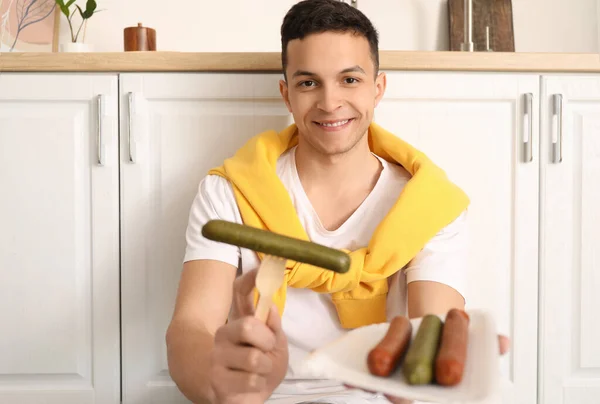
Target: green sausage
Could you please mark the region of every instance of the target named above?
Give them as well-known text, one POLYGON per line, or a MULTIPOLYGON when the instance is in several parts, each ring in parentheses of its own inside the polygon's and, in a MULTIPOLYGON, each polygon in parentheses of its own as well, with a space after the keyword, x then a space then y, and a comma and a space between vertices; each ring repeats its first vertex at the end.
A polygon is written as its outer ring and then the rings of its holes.
POLYGON ((412 385, 417 385, 428 384, 432 382, 434 377, 434 366, 440 339, 443 324, 440 318, 435 315, 426 315, 423 318, 416 335, 407 352, 403 365, 403 373, 408 383, 412 385))
POLYGON ((307 263, 322 268, 343 274, 349 270, 351 258, 347 253, 315 243, 290 237, 245 225, 221 220, 211 220, 202 227, 202 235, 209 239, 250 249, 259 252, 292 260, 298 262, 307 263))

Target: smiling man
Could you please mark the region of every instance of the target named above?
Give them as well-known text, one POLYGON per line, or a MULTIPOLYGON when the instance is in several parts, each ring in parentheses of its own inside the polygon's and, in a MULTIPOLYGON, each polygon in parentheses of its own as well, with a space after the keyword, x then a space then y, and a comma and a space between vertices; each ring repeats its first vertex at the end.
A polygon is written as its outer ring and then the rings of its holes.
MULTIPOLYGON (((298 365, 306 354, 340 337, 350 329, 392 319, 396 315, 421 316, 431 313, 443 315, 451 308, 464 308, 467 265, 466 211, 469 199, 426 156, 373 122, 374 111, 386 91, 386 75, 379 71, 377 31, 360 11, 339 0, 305 0, 294 5, 285 17, 281 29, 284 80, 280 82, 281 95, 296 123, 278 133, 273 131, 258 134, 222 165, 210 171, 201 182, 190 212, 185 259, 174 315, 167 333, 169 369, 180 390, 192 401, 220 403, 297 403, 302 402, 385 403, 389 400, 381 394, 352 389, 332 380, 309 379, 299 372, 298 365), (253 317, 254 280, 260 261, 254 252, 202 238, 201 227, 212 218, 245 224, 351 251, 352 265, 348 276, 334 278, 329 271, 289 266, 284 283, 284 299, 274 306, 265 325, 253 317)), ((405 402, 402 398, 388 398, 396 403, 405 402)))

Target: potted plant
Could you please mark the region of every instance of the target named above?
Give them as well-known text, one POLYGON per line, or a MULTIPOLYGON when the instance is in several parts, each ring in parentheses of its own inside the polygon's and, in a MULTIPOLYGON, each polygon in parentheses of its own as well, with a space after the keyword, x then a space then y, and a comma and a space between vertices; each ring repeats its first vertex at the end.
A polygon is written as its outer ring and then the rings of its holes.
POLYGON ((85 11, 78 5, 73 3, 77 0, 55 0, 62 13, 66 18, 69 26, 70 34, 70 41, 61 45, 61 51, 66 52, 85 52, 91 50, 91 46, 85 43, 85 31, 87 26, 87 22, 94 14, 98 12, 97 5, 95 0, 86 0, 85 11), (77 10, 81 20, 79 27, 75 30, 73 18, 77 14, 77 10), (81 31, 83 27, 83 39, 81 36, 82 32, 81 31), (73 4, 75 8, 72 8, 73 4))

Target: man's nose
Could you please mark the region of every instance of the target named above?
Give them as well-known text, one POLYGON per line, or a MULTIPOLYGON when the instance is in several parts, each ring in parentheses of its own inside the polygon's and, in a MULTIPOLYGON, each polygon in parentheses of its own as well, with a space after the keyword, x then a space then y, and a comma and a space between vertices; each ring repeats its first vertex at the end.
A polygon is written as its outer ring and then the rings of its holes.
POLYGON ((340 90, 335 86, 323 86, 320 92, 319 98, 317 102, 317 107, 322 111, 330 113, 335 111, 342 106, 342 99, 340 90))

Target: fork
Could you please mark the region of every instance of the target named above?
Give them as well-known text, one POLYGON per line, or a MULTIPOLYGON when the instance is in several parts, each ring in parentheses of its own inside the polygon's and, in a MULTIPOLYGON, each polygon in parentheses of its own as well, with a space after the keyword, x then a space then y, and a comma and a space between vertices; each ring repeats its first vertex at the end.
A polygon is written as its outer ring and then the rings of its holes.
POLYGON ((256 278, 256 285, 259 293, 259 297, 254 316, 263 322, 266 322, 272 302, 272 297, 282 284, 284 278, 286 259, 271 255, 265 255, 265 256, 259 268, 256 278))

